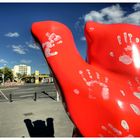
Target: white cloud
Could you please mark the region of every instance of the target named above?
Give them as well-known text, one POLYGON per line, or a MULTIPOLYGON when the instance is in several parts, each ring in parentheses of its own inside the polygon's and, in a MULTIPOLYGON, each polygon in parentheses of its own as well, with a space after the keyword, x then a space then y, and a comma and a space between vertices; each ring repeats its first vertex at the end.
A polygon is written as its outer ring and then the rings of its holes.
POLYGON ((12 45, 12 47, 13 51, 19 54, 26 54, 27 49, 24 48, 20 45, 12 45))
POLYGON ((23 59, 19 62, 26 64, 29 64, 33 61, 29 60, 23 59))
POLYGON ((122 9, 118 3, 117 5, 115 5, 108 7, 102 9, 98 11, 91 11, 84 16, 84 21, 86 22, 90 20, 103 23, 130 23, 140 25, 140 10, 139 12, 138 10, 140 6, 140 4, 135 4, 132 8, 138 11, 134 11, 132 13, 128 14, 127 13, 127 12, 122 9))
POLYGON ((103 21, 103 17, 102 13, 101 13, 97 11, 93 11, 89 12, 88 14, 86 14, 84 18, 85 18, 85 21, 93 20, 94 18, 94 21, 103 21))
POLYGON ((125 13, 118 4, 116 5, 115 5, 101 9, 100 11, 91 11, 87 14, 85 15, 84 20, 87 21, 91 20, 104 23, 112 23, 116 22, 114 23, 122 22, 123 17, 125 13))
POLYGON ((140 10, 140 3, 138 3, 134 5, 133 8, 135 11, 140 10))
POLYGON ((5 36, 8 37, 19 37, 20 36, 18 32, 8 32, 10 33, 6 33, 5 36))
POLYGON ((27 42, 25 44, 30 48, 38 50, 40 49, 38 45, 36 44, 31 43, 27 42))
POLYGON ((125 22, 128 23, 133 23, 139 25, 140 25, 140 11, 136 11, 138 12, 135 12, 131 14, 130 14, 126 17, 124 19, 125 22))
POLYGON ((103 15, 103 19, 106 23, 106 19, 109 23, 117 23, 122 22, 123 17, 125 13, 118 4, 116 5, 115 5, 105 8, 101 10, 101 14, 103 15))
POLYGON ((2 59, 0 59, 0 63, 3 64, 9 63, 5 60, 3 59, 2 59))

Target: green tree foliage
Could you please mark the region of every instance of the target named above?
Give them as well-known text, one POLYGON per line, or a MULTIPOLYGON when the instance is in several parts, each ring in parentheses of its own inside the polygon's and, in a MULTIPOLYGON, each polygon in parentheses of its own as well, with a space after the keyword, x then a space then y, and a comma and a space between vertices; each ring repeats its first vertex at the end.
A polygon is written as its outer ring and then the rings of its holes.
POLYGON ((16 74, 16 75, 18 79, 22 79, 23 78, 23 74, 19 73, 16 74))
MULTIPOLYGON (((0 73, 3 74, 4 74, 4 81, 10 80, 11 82, 13 79, 13 73, 11 69, 7 67, 3 67, 5 68, 0 69, 0 73)), ((2 78, 1 77, 1 79, 2 79, 2 78)))
POLYGON ((15 74, 17 75, 18 80, 23 80, 24 82, 24 78, 25 79, 27 75, 25 73, 23 74, 19 73, 15 74))
POLYGON ((1 68, 0 70, 0 83, 1 83, 3 79, 2 80, 2 76, 3 72, 1 68))

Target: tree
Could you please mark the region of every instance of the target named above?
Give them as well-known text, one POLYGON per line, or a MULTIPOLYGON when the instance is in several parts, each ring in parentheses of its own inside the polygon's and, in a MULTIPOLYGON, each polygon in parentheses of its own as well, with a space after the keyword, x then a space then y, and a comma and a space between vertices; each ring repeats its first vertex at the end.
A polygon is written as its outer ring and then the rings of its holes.
POLYGON ((21 80, 25 79, 27 75, 24 73, 25 74, 18 73, 16 74, 18 79, 21 80))
POLYGON ((11 69, 7 67, 4 67, 3 70, 4 77, 4 81, 6 81, 10 79, 11 82, 13 79, 13 73, 11 69))
POLYGON ((13 79, 13 73, 11 69, 7 67, 3 67, 5 68, 0 69, 0 73, 3 74, 4 74, 4 81, 10 80, 11 82, 13 79))
POLYGON ((22 74, 18 73, 16 73, 17 78, 20 79, 22 78, 22 74))
POLYGON ((1 84, 3 79, 2 78, 3 71, 4 70, 0 69, 0 82, 1 84))

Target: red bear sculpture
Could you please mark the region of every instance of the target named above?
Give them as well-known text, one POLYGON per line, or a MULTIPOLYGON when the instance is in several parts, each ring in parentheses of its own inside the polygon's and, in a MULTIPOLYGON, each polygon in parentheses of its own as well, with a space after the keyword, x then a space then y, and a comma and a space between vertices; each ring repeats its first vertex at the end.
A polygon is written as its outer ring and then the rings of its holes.
POLYGON ((87 54, 87 62, 84 61, 77 50, 74 41, 71 31, 64 25, 54 21, 33 22, 32 29, 33 35, 38 39, 42 46, 42 49, 48 64, 54 75, 63 97, 66 107, 66 109, 71 119, 82 135, 86 137, 95 137, 102 136, 109 137, 140 136, 140 66, 140 26, 125 24, 101 24, 93 22, 87 22, 85 26, 85 33, 88 45, 87 54))

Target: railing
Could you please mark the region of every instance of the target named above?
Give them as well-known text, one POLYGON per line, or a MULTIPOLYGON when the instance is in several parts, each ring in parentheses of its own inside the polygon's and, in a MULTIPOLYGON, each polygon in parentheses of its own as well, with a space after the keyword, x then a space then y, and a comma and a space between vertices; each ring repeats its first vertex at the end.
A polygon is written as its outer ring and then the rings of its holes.
POLYGON ((54 84, 40 85, 30 84, 26 84, 28 85, 20 86, 12 87, 0 89, 0 102, 2 102, 7 101, 12 102, 25 99, 32 99, 33 101, 37 101, 39 99, 44 98, 48 98, 52 99, 56 101, 59 101, 57 92, 55 88, 54 84))

